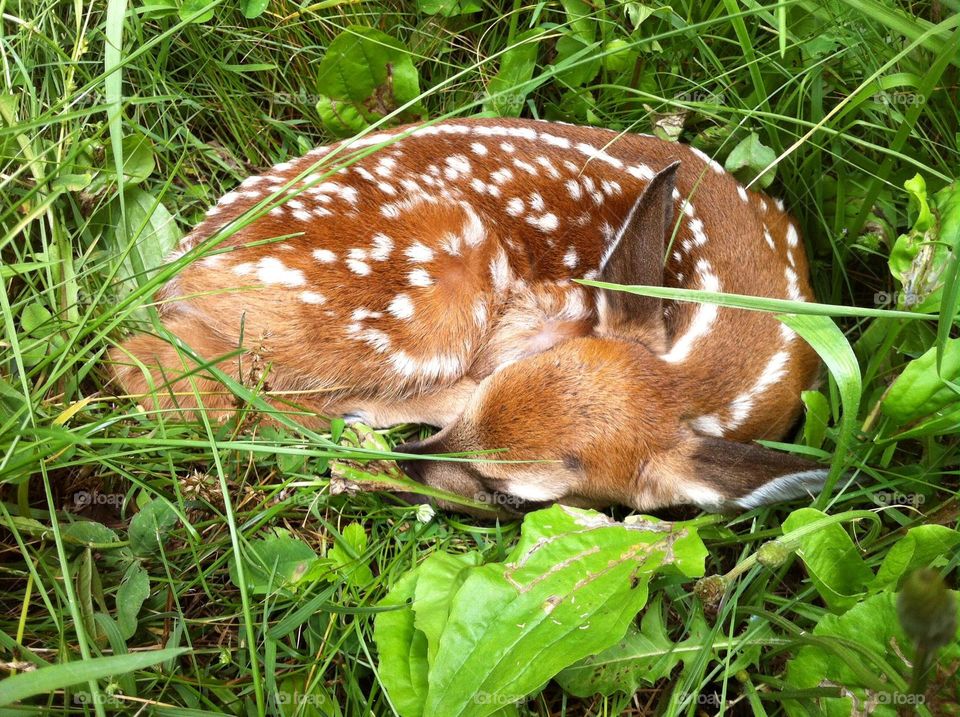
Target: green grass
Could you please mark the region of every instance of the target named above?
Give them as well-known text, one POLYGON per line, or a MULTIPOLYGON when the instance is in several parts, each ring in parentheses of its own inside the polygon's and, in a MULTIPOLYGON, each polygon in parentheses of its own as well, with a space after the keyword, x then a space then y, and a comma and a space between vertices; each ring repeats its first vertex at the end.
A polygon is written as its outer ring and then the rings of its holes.
MULTIPOLYGON (((316 106, 330 82, 319 71, 328 47, 351 24, 373 27, 400 41, 418 75, 419 89, 395 101, 396 119, 503 111, 638 132, 663 132, 661 119, 684 115, 680 139, 723 161, 752 133, 777 161, 769 193, 781 197, 803 227, 819 303, 856 310, 825 310, 843 331, 825 338, 825 350, 860 362, 861 391, 840 373, 811 401, 807 426, 791 439, 813 453, 843 445, 834 465, 861 482, 840 481, 820 504, 875 573, 911 528, 932 524, 957 531, 960 457, 955 366, 927 411, 900 421, 880 409, 884 394, 909 361, 938 346, 946 367, 956 326, 957 261, 939 254, 945 299, 922 321, 877 312, 876 294, 901 290, 887 266, 894 240, 917 220, 904 183, 919 172, 931 196, 960 175, 958 3, 837 0, 783 2, 486 2, 478 13, 429 15, 430 3, 325 2, 301 5, 273 0, 257 18, 243 17, 256 3, 222 2, 203 23, 201 2, 131 3, 20 2, 0 3, 0 222, 1 292, 0 394, 0 674, 96 658, 71 678, 39 678, 18 714, 152 713, 278 714, 270 694, 298 690, 310 699, 283 706, 282 714, 391 714, 372 633, 377 604, 404 575, 432 554, 479 551, 489 563, 504 560, 520 535, 520 523, 490 524, 452 514, 425 515, 381 492, 336 493, 330 461, 378 456, 419 430, 405 425, 383 433, 385 440, 258 427, 258 387, 232 385, 246 411, 240 420, 224 425, 144 414, 106 382, 105 353, 129 332, 152 323, 151 295, 177 268, 158 268, 162 250, 200 221, 207 206, 250 174, 334 139, 329 116, 316 106), (265 536, 296 536, 319 556, 316 574, 289 590, 239 589, 227 570, 237 555, 254 555, 265 536), (135 604, 141 574, 149 588, 138 614, 121 618, 122 604, 135 604), (145 651, 187 647, 186 655, 150 664, 145 651), (163 539, 151 543, 153 517, 163 539)), ((520 706, 520 714, 595 715, 715 712, 784 715, 784 669, 830 612, 843 614, 809 578, 817 547, 796 536, 786 542, 803 557, 768 567, 757 563, 758 547, 805 523, 799 502, 703 524, 707 575, 728 575, 729 591, 719 604, 694 593, 692 581, 659 575, 649 587, 673 642, 695 637, 698 650, 636 693, 576 698, 553 682, 520 706)), ((946 662, 932 678, 926 714, 960 713, 946 662)), ((959 556, 942 555, 936 569, 955 587, 959 556)), ((960 245, 945 223, 930 239, 960 245)), ((260 575, 251 562, 239 561, 248 585, 260 575)), ((739 175, 747 182, 771 162, 764 160, 739 175)), ((679 508, 660 517, 689 518, 695 513, 679 508)))

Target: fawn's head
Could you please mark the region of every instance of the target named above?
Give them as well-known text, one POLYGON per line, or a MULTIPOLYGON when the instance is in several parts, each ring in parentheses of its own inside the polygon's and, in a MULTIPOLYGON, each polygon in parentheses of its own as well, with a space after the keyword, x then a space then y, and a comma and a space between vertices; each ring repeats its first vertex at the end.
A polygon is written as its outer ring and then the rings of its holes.
MULTIPOLYGON (((692 503, 706 509, 745 508, 801 495, 821 484, 826 473, 810 462, 754 445, 699 434, 690 426, 686 406, 699 381, 662 357, 667 337, 660 300, 625 292, 600 291, 593 334, 563 341, 538 354, 503 365, 482 381, 458 418, 431 438, 399 447, 398 451, 421 456, 488 451, 496 453, 466 461, 419 459, 402 462, 405 471, 421 482, 487 503, 503 512, 517 512, 554 500, 587 507, 622 504, 643 510, 680 503, 692 503)), ((662 285, 665 247, 672 228, 675 163, 656 175, 635 204, 603 260, 598 280, 629 285, 662 285)))

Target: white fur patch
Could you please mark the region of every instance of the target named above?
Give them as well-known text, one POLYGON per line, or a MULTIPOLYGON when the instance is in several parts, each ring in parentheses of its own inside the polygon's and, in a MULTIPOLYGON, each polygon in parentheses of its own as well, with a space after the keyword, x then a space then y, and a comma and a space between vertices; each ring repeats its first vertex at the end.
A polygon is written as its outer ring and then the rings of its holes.
MULTIPOLYGON (((702 303, 698 307, 690 325, 684 334, 674 343, 669 352, 661 356, 665 360, 672 363, 681 362, 688 357, 697 341, 711 331, 718 314, 718 307, 713 304, 702 303)), ((718 277, 713 273, 712 266, 705 260, 701 259, 697 264, 697 271, 700 281, 700 289, 704 291, 717 292, 721 291, 721 286, 718 277)))
POLYGON ((365 276, 370 274, 371 270, 368 264, 361 260, 351 258, 346 260, 346 264, 350 271, 358 275, 365 276))
POLYGON ((319 293, 311 291, 305 291, 300 293, 299 297, 301 301, 308 304, 319 305, 326 303, 326 297, 319 293))
POLYGON ((526 222, 543 232, 551 232, 557 229, 559 225, 559 221, 555 214, 549 213, 543 215, 534 217, 532 216, 527 218, 526 222))
POLYGON ((276 284, 291 287, 299 287, 306 285, 306 278, 302 271, 286 267, 280 260, 273 257, 263 257, 257 263, 256 273, 258 280, 265 284, 276 284))
POLYGON ((731 502, 742 509, 750 509, 763 505, 811 495, 819 491, 822 487, 829 473, 828 469, 815 469, 807 471, 784 475, 769 481, 752 492, 731 502))
POLYGON ((326 249, 315 249, 312 253, 313 257, 318 261, 322 263, 331 263, 336 260, 336 256, 334 252, 326 249))
POLYGON ((518 217, 524 212, 525 206, 523 200, 519 198, 511 198, 506 205, 506 212, 511 216, 518 217))
POLYGON ((704 510, 714 512, 718 511, 725 504, 725 499, 720 493, 713 489, 704 486, 690 485, 684 487, 683 492, 685 497, 693 504, 704 510))
POLYGON ((429 273, 424 268, 417 268, 408 273, 408 280, 411 286, 424 288, 433 285, 433 280, 429 273))
POLYGON ((404 253, 411 262, 423 263, 432 261, 434 257, 434 250, 420 242, 416 242, 407 247, 404 253))
POLYGON ((722 437, 724 434, 723 424, 716 415, 711 414, 704 415, 690 421, 690 424, 694 430, 702 434, 711 436, 722 437))
POLYGON ((411 318, 414 314, 414 307, 412 301, 408 295, 404 294, 399 294, 392 299, 388 307, 388 312, 396 318, 404 320, 411 318))
POLYGON ((382 233, 378 233, 373 236, 372 240, 373 248, 370 252, 370 257, 377 261, 385 261, 389 256, 392 251, 394 244, 392 239, 388 236, 382 233))

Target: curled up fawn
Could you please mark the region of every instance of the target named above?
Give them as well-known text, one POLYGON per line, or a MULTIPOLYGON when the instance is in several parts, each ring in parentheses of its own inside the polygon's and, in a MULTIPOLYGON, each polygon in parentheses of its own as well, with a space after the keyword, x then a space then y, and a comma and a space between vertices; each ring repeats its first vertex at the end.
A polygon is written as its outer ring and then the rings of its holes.
MULTIPOLYGON (((744 508, 809 494, 821 486, 827 471, 803 459, 751 442, 783 437, 800 415, 800 392, 813 383, 820 367, 816 355, 802 339, 768 313, 657 299, 580 285, 574 279, 719 291, 804 301, 812 298, 803 244, 781 202, 746 190, 714 161, 695 149, 649 137, 538 121, 473 119, 399 128, 324 147, 247 180, 220 200, 178 249, 182 255, 255 206, 260 214, 179 273, 157 295, 164 326, 203 359, 240 381, 256 360, 264 365, 272 395, 292 394, 311 418, 340 416, 382 427, 411 421, 441 428, 431 439, 397 448, 416 457, 401 463, 410 476, 429 485, 480 500, 509 495, 522 507, 554 501, 593 507, 621 504, 644 510, 688 502, 709 510, 744 508), (429 460, 430 455, 495 449, 501 452, 466 462, 429 460)), ((169 341, 142 333, 111 352, 114 375, 126 393, 144 394, 147 408, 229 415, 235 399, 169 341)))

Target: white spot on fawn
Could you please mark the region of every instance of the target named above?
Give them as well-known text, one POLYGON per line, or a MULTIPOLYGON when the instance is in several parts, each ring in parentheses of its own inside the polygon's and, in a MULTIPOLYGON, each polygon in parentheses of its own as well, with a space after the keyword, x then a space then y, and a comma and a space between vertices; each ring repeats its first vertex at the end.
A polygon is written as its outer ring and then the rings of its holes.
POLYGON ((434 257, 434 250, 420 242, 416 242, 407 247, 404 253, 410 261, 421 263, 432 261, 434 257))
MULTIPOLYGON (((687 358, 692 350, 696 341, 710 332, 716 320, 718 311, 717 306, 713 304, 704 303, 699 305, 686 332, 675 341, 669 352, 661 356, 665 360, 672 363, 681 362, 687 358)), ((721 290, 719 279, 713 272, 712 266, 706 260, 702 259, 697 264, 697 272, 699 277, 700 289, 704 291, 717 292, 721 290)))
POLYGON ((422 268, 417 268, 408 273, 408 280, 411 286, 420 287, 430 287, 433 283, 432 278, 426 270, 422 268))
POLYGON ((787 226, 786 239, 789 247, 793 248, 797 246, 799 240, 799 236, 796 227, 791 223, 787 226))
POLYGON ((538 229, 543 232, 551 232, 557 229, 559 222, 557 216, 552 213, 548 213, 541 216, 535 217, 532 216, 527 218, 527 222, 538 229))
POLYGON ((518 217, 524 212, 525 206, 523 200, 519 198, 511 198, 506 205, 506 212, 511 216, 518 217))
POLYGON ((488 154, 488 150, 486 146, 478 142, 471 143, 471 150, 479 156, 485 156, 488 154))
POLYGON ((309 304, 318 305, 326 303, 326 297, 319 293, 311 291, 305 291, 300 293, 299 297, 302 302, 309 304))
MULTIPOLYGON (((280 260, 273 257, 263 257, 256 263, 256 275, 258 280, 265 284, 276 284, 291 287, 299 287, 306 285, 306 278, 302 271, 285 266, 280 260)), ((239 274, 248 273, 251 269, 250 264, 239 264, 234 267, 234 271, 239 274)))
POLYGON ((370 257, 377 261, 384 261, 389 257, 394 245, 393 240, 388 236, 382 233, 378 233, 373 236, 372 240, 373 248, 370 252, 370 257))
POLYGON ((411 318, 414 313, 414 309, 413 304, 409 296, 405 294, 398 294, 393 298, 388 307, 388 312, 396 318, 404 320, 411 318))
POLYGON ((568 249, 563 258, 563 264, 567 267, 571 269, 575 268, 579 262, 578 257, 576 249, 571 245, 568 249))
POLYGON ((318 261, 322 263, 331 263, 336 260, 336 256, 333 251, 326 249, 315 249, 312 253, 313 257, 318 261))
POLYGON ((368 264, 361 260, 350 258, 345 262, 350 271, 358 275, 363 276, 369 275, 371 272, 370 266, 368 264))

